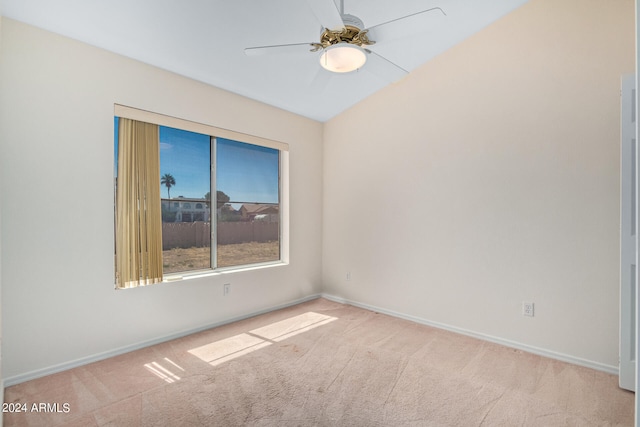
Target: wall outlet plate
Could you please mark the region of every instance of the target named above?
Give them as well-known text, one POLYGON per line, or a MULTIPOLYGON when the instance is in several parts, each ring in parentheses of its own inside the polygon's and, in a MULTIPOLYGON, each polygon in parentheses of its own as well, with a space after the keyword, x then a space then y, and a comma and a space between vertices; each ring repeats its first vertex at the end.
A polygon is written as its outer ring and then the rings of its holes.
POLYGON ((533 317, 534 315, 534 303, 532 302, 523 302, 522 305, 522 313, 524 316, 533 317))

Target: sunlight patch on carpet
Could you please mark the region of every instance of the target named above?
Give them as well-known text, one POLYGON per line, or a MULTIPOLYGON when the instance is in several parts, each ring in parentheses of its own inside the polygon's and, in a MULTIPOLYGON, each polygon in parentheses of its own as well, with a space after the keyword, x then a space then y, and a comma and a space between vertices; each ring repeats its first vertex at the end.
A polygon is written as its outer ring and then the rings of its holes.
POLYGON ((323 325, 338 319, 337 318, 312 312, 308 312, 303 314, 280 321, 267 326, 250 331, 250 333, 273 341, 278 342, 293 336, 323 325))
MULTIPOLYGON (((144 364, 145 368, 163 380, 168 383, 172 383, 181 379, 181 378, 170 370, 164 367, 160 364, 154 361, 150 363, 144 364)), ((185 370, 167 358, 164 359, 169 362, 169 363, 183 371, 185 370)))
POLYGON ((307 312, 254 330, 188 350, 189 353, 214 366, 242 356, 280 341, 329 323, 338 318, 311 312, 307 312))

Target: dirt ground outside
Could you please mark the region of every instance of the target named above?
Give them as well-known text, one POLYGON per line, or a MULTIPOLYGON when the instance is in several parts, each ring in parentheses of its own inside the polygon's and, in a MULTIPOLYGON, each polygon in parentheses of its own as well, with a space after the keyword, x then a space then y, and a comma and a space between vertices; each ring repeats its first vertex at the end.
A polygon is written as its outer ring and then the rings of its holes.
MULTIPOLYGON (((272 241, 268 242, 254 242, 235 244, 218 245, 217 258, 217 263, 218 267, 225 267, 237 265, 243 265, 271 261, 275 261, 280 258, 278 241, 272 241)), ((178 248, 163 251, 163 273, 169 273, 205 269, 211 267, 210 258, 210 247, 193 247, 188 249, 178 248)))

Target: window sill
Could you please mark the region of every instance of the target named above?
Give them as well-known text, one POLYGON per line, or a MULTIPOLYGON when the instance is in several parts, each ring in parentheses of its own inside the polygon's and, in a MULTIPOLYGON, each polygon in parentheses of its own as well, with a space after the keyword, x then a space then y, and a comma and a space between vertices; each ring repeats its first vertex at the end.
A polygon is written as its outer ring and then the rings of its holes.
POLYGON ((199 270, 177 274, 165 275, 162 283, 168 283, 179 282, 185 280, 219 276, 234 273, 238 273, 288 265, 288 262, 280 261, 272 262, 256 264, 245 266, 230 267, 218 268, 214 270, 199 270))

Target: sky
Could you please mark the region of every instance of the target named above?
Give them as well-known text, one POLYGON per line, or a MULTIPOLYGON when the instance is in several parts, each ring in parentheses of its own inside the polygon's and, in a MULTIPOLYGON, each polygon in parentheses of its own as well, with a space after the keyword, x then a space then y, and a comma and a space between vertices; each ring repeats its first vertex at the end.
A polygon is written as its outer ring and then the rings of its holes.
MULTIPOLYGON (((217 188, 229 196, 232 202, 253 203, 251 202, 278 203, 278 195, 279 155, 277 150, 220 138, 217 138, 217 159, 216 178, 217 188)), ((160 177, 168 173, 174 177, 176 184, 170 188, 171 199, 181 196, 188 198, 203 198, 206 193, 210 191, 210 136, 162 126, 160 126, 160 177)), ((116 159, 117 159, 117 116, 114 123, 116 159)), ((162 198, 167 198, 167 187, 162 185, 161 194, 162 198)))

